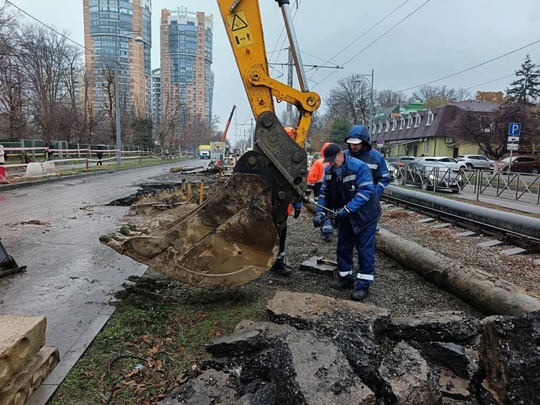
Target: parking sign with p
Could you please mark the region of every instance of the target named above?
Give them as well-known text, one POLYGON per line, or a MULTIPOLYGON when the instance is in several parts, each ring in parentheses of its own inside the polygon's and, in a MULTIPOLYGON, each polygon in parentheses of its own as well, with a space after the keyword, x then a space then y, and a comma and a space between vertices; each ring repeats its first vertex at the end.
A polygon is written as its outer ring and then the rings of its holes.
POLYGON ((513 136, 519 136, 521 131, 521 123, 513 122, 512 121, 509 125, 509 130, 508 135, 513 136))

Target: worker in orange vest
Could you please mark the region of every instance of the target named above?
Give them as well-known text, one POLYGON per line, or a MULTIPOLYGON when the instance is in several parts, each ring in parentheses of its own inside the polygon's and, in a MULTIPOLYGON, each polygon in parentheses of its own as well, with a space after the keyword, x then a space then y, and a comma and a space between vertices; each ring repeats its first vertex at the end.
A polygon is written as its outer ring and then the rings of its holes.
MULTIPOLYGON (((320 151, 322 157, 313 162, 307 178, 308 184, 308 190, 313 190, 314 198, 317 201, 323 181, 324 173, 324 168, 331 163, 324 163, 324 152, 326 148, 331 142, 326 142, 322 147, 320 151)), ((322 239, 326 242, 332 242, 333 238, 333 228, 330 220, 328 218, 321 227, 321 235, 322 239)))

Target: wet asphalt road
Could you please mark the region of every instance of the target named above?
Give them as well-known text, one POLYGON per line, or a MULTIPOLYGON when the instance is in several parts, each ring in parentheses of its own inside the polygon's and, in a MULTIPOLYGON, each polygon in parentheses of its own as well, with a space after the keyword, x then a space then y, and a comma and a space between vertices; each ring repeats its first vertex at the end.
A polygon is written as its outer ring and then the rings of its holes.
MULTIPOLYGON (((151 181, 152 177, 169 172, 169 167, 181 165, 177 162, 169 164, 74 178, 11 190, 0 190, 0 235, 3 245, 19 266, 26 265, 27 271, 0 278, 0 315, 35 315, 47 317, 46 345, 59 348, 61 358, 88 329, 94 320, 101 314, 110 310, 108 303, 130 275, 141 275, 147 268, 101 244, 98 239, 100 235, 113 232, 117 227, 117 220, 125 214, 129 207, 110 207, 104 206, 113 200, 131 195, 137 190, 137 185, 151 181), (35 220, 43 222, 38 225, 23 223, 35 220)), ((201 165, 199 160, 180 163, 184 165, 201 165)))

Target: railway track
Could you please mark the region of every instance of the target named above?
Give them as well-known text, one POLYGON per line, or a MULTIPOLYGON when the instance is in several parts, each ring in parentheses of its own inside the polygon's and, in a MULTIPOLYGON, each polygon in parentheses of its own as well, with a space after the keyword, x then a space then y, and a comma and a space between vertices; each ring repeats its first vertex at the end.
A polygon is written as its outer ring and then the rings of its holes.
POLYGON ((512 245, 524 249, 524 253, 540 253, 540 219, 494 210, 439 197, 394 186, 389 186, 383 195, 382 200, 390 204, 408 209, 425 215, 466 229, 473 232, 488 235, 508 245, 512 245))

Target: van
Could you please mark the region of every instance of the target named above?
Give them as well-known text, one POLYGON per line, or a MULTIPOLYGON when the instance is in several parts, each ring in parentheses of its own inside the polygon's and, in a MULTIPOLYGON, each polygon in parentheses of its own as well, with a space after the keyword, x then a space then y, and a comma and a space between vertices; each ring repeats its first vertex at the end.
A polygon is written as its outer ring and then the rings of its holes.
POLYGON ((211 158, 210 151, 206 149, 202 149, 201 151, 200 149, 200 156, 199 154, 200 159, 209 159, 211 158))

